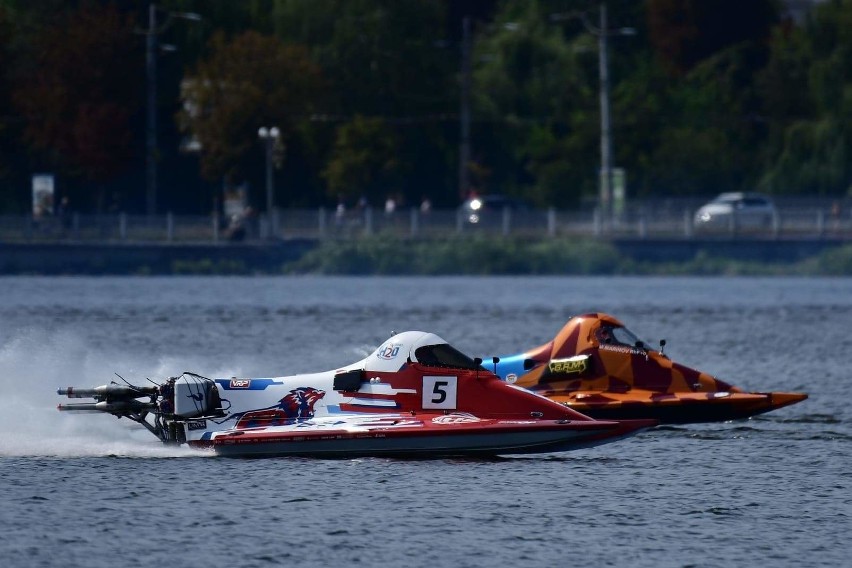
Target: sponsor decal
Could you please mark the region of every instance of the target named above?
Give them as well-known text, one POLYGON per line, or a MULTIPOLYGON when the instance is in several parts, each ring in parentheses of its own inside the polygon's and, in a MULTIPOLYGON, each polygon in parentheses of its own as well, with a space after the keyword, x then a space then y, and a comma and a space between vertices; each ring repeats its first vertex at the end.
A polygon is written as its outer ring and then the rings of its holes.
POLYGON ((239 379, 233 378, 230 382, 230 389, 249 389, 251 385, 251 379, 239 379))
POLYGON ((314 417, 314 405, 325 396, 325 391, 309 387, 301 387, 292 390, 275 405, 270 407, 250 411, 232 416, 237 420, 234 429, 276 426, 290 424, 297 420, 306 420, 314 417))
POLYGON ((575 356, 564 359, 553 359, 548 364, 549 371, 553 374, 562 374, 566 375, 571 374, 579 374, 587 371, 588 368, 589 356, 575 356))
POLYGON ((481 420, 475 416, 467 413, 454 413, 435 417, 431 421, 437 424, 447 424, 470 423, 480 422, 481 420))
POLYGON ((206 420, 202 419, 200 420, 191 420, 187 422, 187 426, 188 430, 192 431, 199 430, 207 430, 207 424, 206 420))
POLYGON ((511 384, 512 384, 516 382, 518 377, 517 378, 517 374, 513 373, 509 373, 506 377, 505 381, 511 384))
POLYGON ((646 353, 642 350, 628 346, 614 345, 602 344, 599 346, 599 350, 608 351, 633 355, 645 355, 646 353))
POLYGON ((392 360, 399 354, 402 344, 396 343, 388 343, 379 348, 377 355, 378 358, 386 360, 392 360))

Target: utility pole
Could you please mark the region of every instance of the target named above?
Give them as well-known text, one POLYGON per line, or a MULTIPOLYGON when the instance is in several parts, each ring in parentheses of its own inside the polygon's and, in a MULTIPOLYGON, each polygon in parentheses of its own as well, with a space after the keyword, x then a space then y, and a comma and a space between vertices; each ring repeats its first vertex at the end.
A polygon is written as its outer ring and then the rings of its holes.
POLYGON ((461 63, 461 89, 460 112, 460 139, 459 162, 459 195, 460 201, 464 201, 468 196, 470 183, 469 176, 470 148, 470 96, 471 74, 471 21, 469 16, 464 16, 462 26, 461 63))
POLYGON ((156 63, 157 51, 157 40, 156 5, 152 3, 149 7, 149 20, 146 35, 146 64, 147 86, 146 133, 146 212, 148 216, 156 215, 157 173, 157 103, 156 99, 157 87, 157 67, 156 63))
POLYGON ((605 221, 611 223, 613 219, 612 155, 611 129, 610 116, 610 92, 608 66, 608 44, 607 39, 608 35, 606 3, 600 2, 600 30, 598 34, 599 46, 599 84, 601 143, 600 202, 605 221))
MULTIPOLYGON (((195 13, 185 12, 166 12, 166 21, 158 27, 157 18, 157 5, 150 3, 148 13, 148 26, 146 30, 137 30, 137 33, 144 33, 146 37, 146 78, 147 82, 146 134, 146 212, 148 216, 156 215, 158 186, 157 179, 157 162, 159 158, 157 138, 157 59, 159 48, 158 36, 169 27, 175 18, 183 19, 197 22, 201 21, 201 16, 195 13)), ((173 50, 174 46, 162 46, 169 47, 173 50)))
POLYGON ((610 30, 608 26, 606 2, 600 2, 599 9, 599 28, 593 25, 584 11, 550 14, 551 21, 563 21, 573 19, 580 19, 587 31, 598 39, 599 73, 600 131, 600 151, 601 159, 599 175, 599 190, 598 203, 604 224, 612 224, 614 215, 613 156, 611 126, 610 99, 610 88, 608 64, 608 36, 630 36, 636 33, 635 29, 627 27, 610 30))

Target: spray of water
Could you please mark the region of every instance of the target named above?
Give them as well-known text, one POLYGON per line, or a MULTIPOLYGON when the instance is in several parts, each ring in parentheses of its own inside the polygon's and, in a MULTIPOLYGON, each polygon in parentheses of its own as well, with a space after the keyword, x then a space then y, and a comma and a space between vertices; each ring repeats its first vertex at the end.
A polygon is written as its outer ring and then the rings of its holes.
POLYGON ((157 360, 143 360, 132 354, 89 347, 69 331, 48 331, 41 329, 23 329, 5 339, 0 348, 0 456, 56 456, 61 457, 117 455, 124 456, 155 457, 199 456, 199 454, 184 447, 165 447, 145 429, 131 421, 100 413, 91 414, 60 412, 56 409, 57 403, 70 401, 57 395, 56 390, 67 386, 90 387, 121 380, 112 373, 118 372, 133 383, 147 383, 146 376, 156 381, 175 374, 175 370, 185 368, 181 362, 164 358, 157 360))

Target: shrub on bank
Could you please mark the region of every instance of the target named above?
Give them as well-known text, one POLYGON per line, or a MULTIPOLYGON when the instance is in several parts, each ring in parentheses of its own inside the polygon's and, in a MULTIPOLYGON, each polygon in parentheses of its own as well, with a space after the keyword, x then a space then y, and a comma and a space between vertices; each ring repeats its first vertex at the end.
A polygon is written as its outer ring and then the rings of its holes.
POLYGON ((852 245, 847 245, 829 250, 824 252, 815 259, 803 263, 811 269, 814 273, 829 276, 847 276, 852 275, 852 245))
POLYGON ((827 251, 814 258, 796 263, 779 263, 744 261, 710 255, 703 251, 687 262, 637 262, 620 254, 611 244, 593 239, 566 239, 532 240, 506 238, 450 239, 430 241, 413 241, 375 237, 354 241, 329 241, 308 252, 300 259, 283 267, 283 273, 302 273, 349 275, 604 275, 608 274, 742 276, 796 275, 852 275, 852 245, 827 251))
POLYGON ((310 273, 360 275, 366 274, 437 275, 575 274, 602 274, 616 272, 624 260, 611 245, 594 241, 570 241, 566 240, 532 241, 504 238, 454 239, 431 241, 411 241, 376 238, 354 241, 330 241, 307 253, 299 260, 287 266, 286 271, 292 273, 310 273))

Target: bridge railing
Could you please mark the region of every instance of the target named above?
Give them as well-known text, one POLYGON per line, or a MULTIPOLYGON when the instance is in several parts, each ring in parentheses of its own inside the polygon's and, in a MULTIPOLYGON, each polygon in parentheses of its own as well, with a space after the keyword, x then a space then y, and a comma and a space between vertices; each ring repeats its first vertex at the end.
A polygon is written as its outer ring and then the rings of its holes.
POLYGON ((693 223, 694 208, 636 206, 606 220, 597 210, 579 211, 541 209, 491 211, 478 217, 475 222, 458 210, 444 209, 422 212, 418 209, 402 209, 389 214, 370 208, 339 213, 329 209, 283 209, 246 218, 235 224, 216 216, 190 216, 169 214, 154 216, 120 214, 98 215, 72 214, 62 217, 0 216, 0 242, 59 243, 63 242, 120 243, 193 243, 262 242, 298 239, 355 239, 373 236, 407 239, 488 236, 507 236, 536 238, 559 237, 658 239, 736 238, 747 239, 828 238, 852 240, 852 204, 841 208, 820 206, 779 207, 774 217, 758 225, 739 222, 736 217, 711 228, 698 227, 693 223))

